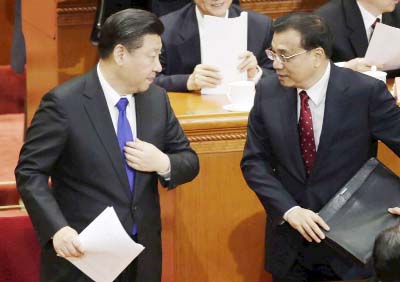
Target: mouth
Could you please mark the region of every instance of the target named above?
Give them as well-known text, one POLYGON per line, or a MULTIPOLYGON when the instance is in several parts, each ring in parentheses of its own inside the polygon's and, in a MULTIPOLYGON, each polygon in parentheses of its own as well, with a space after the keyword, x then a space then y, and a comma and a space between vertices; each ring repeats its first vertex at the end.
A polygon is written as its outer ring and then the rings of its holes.
POLYGON ((223 1, 222 3, 215 3, 211 4, 211 7, 215 8, 219 8, 223 6, 224 5, 223 1))

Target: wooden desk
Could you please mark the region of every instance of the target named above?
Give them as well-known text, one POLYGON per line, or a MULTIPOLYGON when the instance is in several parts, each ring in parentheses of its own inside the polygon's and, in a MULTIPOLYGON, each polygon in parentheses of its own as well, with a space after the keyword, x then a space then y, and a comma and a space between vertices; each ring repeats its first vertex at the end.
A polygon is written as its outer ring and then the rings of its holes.
MULTIPOLYGON (((170 93, 169 96, 175 112, 200 159, 200 175, 192 182, 167 193, 164 189, 160 189, 162 212, 163 234, 163 282, 244 282, 269 282, 272 278, 263 271, 264 254, 265 212, 255 195, 246 185, 240 169, 240 162, 245 141, 248 113, 226 112, 222 106, 229 103, 225 96, 208 96, 184 93, 170 93)), ((384 145, 379 143, 379 159, 400 175, 400 159, 384 145)), ((391 90, 393 82, 388 81, 388 85, 391 90)))
POLYGON ((200 156, 200 175, 192 182, 170 192, 160 189, 161 197, 163 228, 163 282, 216 282, 271 281, 263 269, 265 213, 254 193, 248 188, 241 174, 240 163, 246 135, 248 113, 231 113, 224 110, 222 106, 229 103, 225 96, 202 96, 198 94, 170 93, 171 103, 193 147, 200 156))

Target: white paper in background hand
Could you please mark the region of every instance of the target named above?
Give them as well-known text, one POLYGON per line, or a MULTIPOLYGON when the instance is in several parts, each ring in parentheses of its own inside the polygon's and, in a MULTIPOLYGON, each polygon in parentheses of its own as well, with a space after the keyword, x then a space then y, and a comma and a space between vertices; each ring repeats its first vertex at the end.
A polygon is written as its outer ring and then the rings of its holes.
POLYGON ((144 250, 143 246, 134 242, 126 232, 119 220, 117 215, 113 207, 107 207, 104 211, 89 224, 79 235, 79 239, 83 247, 85 254, 79 258, 66 258, 84 273, 96 282, 109 282, 114 281, 119 274, 144 250))
POLYGON ((204 32, 202 56, 202 64, 214 66, 220 70, 223 78, 221 84, 215 88, 205 88, 201 90, 202 94, 224 95, 226 92, 226 86, 229 82, 247 80, 247 72, 241 72, 237 69, 241 61, 238 57, 247 50, 247 36, 248 16, 247 12, 242 12, 239 17, 231 18, 224 18, 205 15, 204 18, 204 32))
POLYGON ((380 23, 377 23, 375 28, 366 53, 365 58, 367 62, 373 65, 383 65, 383 71, 398 69, 400 68, 400 29, 380 23))

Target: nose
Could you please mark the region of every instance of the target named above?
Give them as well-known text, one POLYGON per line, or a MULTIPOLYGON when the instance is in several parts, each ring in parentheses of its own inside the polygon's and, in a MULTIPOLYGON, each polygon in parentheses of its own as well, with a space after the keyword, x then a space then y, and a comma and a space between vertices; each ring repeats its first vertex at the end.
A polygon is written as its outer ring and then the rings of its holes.
POLYGON ((158 73, 162 71, 162 67, 159 59, 159 56, 157 56, 154 68, 154 71, 158 73))
POLYGON ((274 60, 273 63, 273 67, 275 70, 278 69, 282 69, 283 67, 283 63, 279 60, 274 60))

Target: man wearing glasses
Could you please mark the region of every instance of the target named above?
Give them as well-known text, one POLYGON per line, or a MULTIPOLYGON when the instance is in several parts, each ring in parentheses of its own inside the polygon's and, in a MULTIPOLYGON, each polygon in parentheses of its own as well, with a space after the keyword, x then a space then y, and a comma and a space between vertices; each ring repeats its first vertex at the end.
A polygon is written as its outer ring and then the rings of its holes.
MULTIPOLYGON (((267 212, 266 243, 266 254, 265 269, 272 273, 274 282, 326 281, 346 279, 363 279, 371 275, 371 270, 368 266, 362 267, 337 254, 323 243, 325 236, 323 232, 330 228, 317 213, 374 153, 371 147, 375 139, 379 139, 391 148, 396 154, 400 156, 400 109, 384 83, 349 69, 337 67, 330 62, 332 47, 332 36, 325 22, 317 14, 299 13, 285 16, 276 20, 273 27, 272 48, 266 51, 268 57, 272 60, 276 75, 267 76, 258 83, 254 106, 249 116, 247 139, 241 164, 242 171, 249 186, 257 195, 267 212)), ((392 208, 388 207, 391 213, 400 215, 400 208, 396 207, 392 208)))

